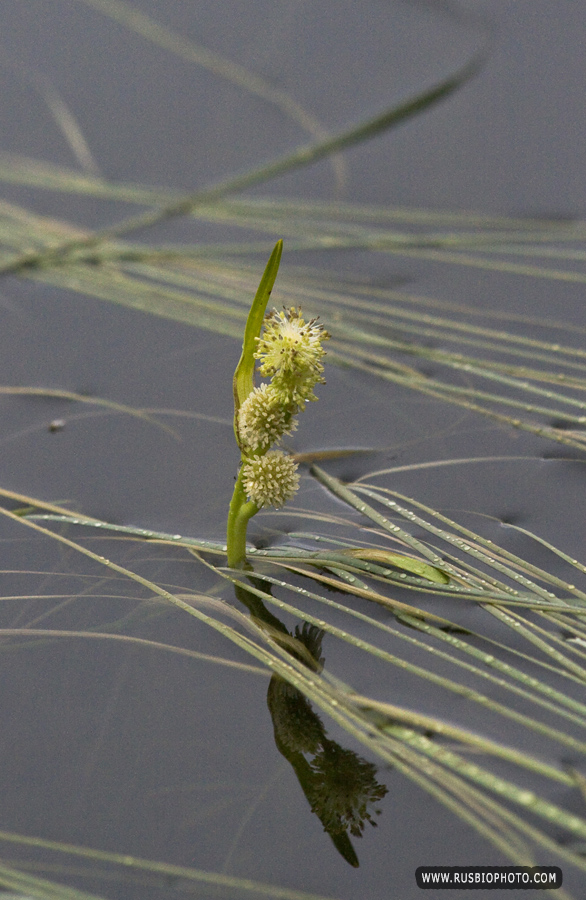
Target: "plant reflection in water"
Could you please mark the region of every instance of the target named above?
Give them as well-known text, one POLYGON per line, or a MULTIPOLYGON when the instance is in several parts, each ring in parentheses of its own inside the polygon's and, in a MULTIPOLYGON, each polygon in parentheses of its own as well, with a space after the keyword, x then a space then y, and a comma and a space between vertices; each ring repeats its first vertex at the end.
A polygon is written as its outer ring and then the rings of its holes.
MULTIPOLYGON (((388 793, 387 787, 376 780, 376 766, 327 737, 325 727, 308 700, 298 689, 277 675, 273 675, 268 688, 267 701, 272 720, 277 749, 291 765, 313 812, 317 816, 339 852, 350 865, 358 868, 359 860, 349 836, 361 837, 367 822, 376 827, 374 816, 381 813, 374 805, 388 793)), ((268 610, 257 595, 235 584, 236 598, 248 608, 255 623, 270 633, 275 642, 313 671, 322 671, 325 659, 321 656, 324 631, 306 622, 291 634, 279 619, 268 610)), ((262 581, 262 590, 270 592, 270 585, 262 581)), ((260 588, 259 579, 250 579, 260 588)))

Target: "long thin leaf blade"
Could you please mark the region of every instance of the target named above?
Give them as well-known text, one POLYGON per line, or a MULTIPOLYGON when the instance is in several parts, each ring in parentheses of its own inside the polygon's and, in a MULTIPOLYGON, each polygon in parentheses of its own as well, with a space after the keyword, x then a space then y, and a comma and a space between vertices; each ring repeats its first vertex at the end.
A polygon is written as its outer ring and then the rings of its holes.
POLYGON ((256 340, 260 334, 268 302, 277 276, 283 248, 283 241, 279 240, 275 245, 265 269, 250 309, 245 328, 242 353, 234 375, 234 390, 235 412, 237 413, 240 406, 253 389, 254 385, 253 375, 254 375, 256 340))

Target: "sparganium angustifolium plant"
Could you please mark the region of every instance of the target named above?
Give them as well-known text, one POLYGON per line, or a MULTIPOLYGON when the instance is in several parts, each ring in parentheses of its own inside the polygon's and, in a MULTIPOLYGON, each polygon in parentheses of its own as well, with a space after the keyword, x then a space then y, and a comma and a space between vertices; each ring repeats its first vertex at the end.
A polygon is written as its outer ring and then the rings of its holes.
POLYGON ((304 409, 306 402, 316 400, 314 389, 318 383, 324 383, 322 359, 325 353, 322 344, 330 336, 315 318, 305 322, 300 309, 292 307, 281 312, 274 310, 265 316, 266 308, 279 266, 282 244, 280 240, 273 250, 250 310, 245 330, 242 354, 234 376, 235 419, 234 424, 236 438, 241 451, 241 465, 230 507, 227 534, 228 564, 233 567, 246 566, 246 531, 248 520, 262 507, 284 505, 297 491, 299 480, 296 462, 281 449, 273 449, 285 435, 291 434, 297 426, 295 416, 304 409), (256 360, 259 373, 271 380, 256 387, 253 381, 256 360))

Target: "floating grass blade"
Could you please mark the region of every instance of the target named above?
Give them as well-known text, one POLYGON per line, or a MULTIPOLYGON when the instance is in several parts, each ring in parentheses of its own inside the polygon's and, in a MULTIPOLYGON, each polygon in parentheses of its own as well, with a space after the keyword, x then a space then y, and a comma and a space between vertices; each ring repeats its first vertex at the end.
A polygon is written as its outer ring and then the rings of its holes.
MULTIPOLYGON (((55 535, 56 539, 142 584, 222 633, 272 671, 289 680, 324 711, 380 757, 393 765, 451 809, 513 859, 518 859, 518 851, 502 840, 503 830, 512 829, 510 839, 514 844, 522 836, 541 847, 556 850, 554 842, 519 815, 513 814, 488 795, 513 797, 520 807, 579 837, 586 828, 586 822, 550 802, 546 797, 498 777, 484 764, 472 763, 455 750, 436 745, 412 728, 423 725, 416 713, 405 712, 406 723, 403 727, 389 721, 391 706, 386 711, 380 701, 370 700, 325 673, 311 672, 293 658, 272 631, 258 628, 242 615, 242 625, 254 635, 251 639, 217 618, 221 603, 216 612, 205 597, 201 609, 179 602, 177 598, 127 569, 93 554, 74 541, 55 535), (495 831, 495 821, 502 821, 495 831)), ((362 652, 411 670, 492 710, 513 718, 521 729, 528 727, 579 752, 581 743, 570 735, 566 735, 505 705, 485 700, 465 683, 439 678, 433 671, 414 666, 395 654, 332 624, 327 617, 317 617, 283 599, 282 592, 287 591, 348 612, 367 623, 368 616, 339 602, 265 573, 260 577, 273 584, 280 595, 274 597, 268 592, 245 582, 241 573, 236 575, 211 566, 222 576, 254 593, 267 604, 326 629, 333 639, 341 639, 362 652)), ((458 740, 463 748, 472 744, 517 766, 570 786, 571 775, 513 747, 499 746, 491 739, 457 730, 439 720, 428 724, 431 730, 458 740)), ((419 631, 441 641, 445 637, 461 650, 467 638, 436 630, 428 618, 429 630, 415 613, 414 623, 419 631)), ((565 704, 545 684, 544 697, 554 713, 560 711, 565 704)), ((505 666, 499 670, 502 687, 514 686, 515 669, 505 666)), ((583 861, 569 850, 561 847, 555 852, 569 863, 583 867, 583 861)), ((401 630, 371 619, 372 626, 379 632, 401 636, 401 630)), ((539 689, 536 679, 525 679, 520 672, 521 690, 514 689, 519 696, 527 689, 539 689)), ((375 561, 355 559, 357 565, 378 565, 375 561)), ((418 639, 405 632, 402 636, 416 645, 418 639)), ((430 644, 425 650, 433 655, 437 652, 430 644)), ((197 543, 182 539, 186 548, 197 543)), ((201 542, 201 552, 206 553, 207 543, 201 542)), ((91 527, 92 521, 80 519, 81 523, 91 527)), ((263 555, 263 564, 268 565, 269 556, 263 555)), ((474 649, 479 662, 484 657, 474 649)), ((27 522, 14 515, 14 521, 27 522)))

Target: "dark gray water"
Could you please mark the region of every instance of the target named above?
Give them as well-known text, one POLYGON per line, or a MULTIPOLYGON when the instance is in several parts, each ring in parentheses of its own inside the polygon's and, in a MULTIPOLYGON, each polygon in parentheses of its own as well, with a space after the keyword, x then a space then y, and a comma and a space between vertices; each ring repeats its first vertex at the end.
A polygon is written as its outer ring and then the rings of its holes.
MULTIPOLYGON (((389 788, 377 826, 355 842, 361 868, 347 866, 310 810, 291 768, 276 748, 266 701, 268 678, 150 649, 79 639, 13 649, 1 656, 0 829, 237 875, 344 900, 419 897, 412 873, 419 864, 502 863, 497 853, 397 774, 380 770, 377 777, 389 788)), ((443 4, 419 2, 195 2, 136 0, 135 6, 179 33, 250 68, 306 105, 328 129, 336 130, 422 89, 461 65, 487 38, 481 15, 494 31, 486 62, 479 76, 448 101, 398 130, 348 154, 343 199, 495 214, 582 216, 585 204, 583 172, 584 18, 579 4, 538 2, 443 4)), ((231 376, 240 351, 234 340, 10 277, 0 288, 0 365, 3 384, 56 388, 99 396, 134 407, 187 411, 197 416, 163 416, 177 436, 130 416, 56 399, 2 397, 2 488, 70 506, 113 522, 221 539, 238 456, 233 442, 231 376)), ((84 2, 7 0, 2 4, 0 150, 67 165, 77 163, 42 94, 50 84, 74 113, 97 169, 109 178, 190 190, 290 150, 308 136, 280 110, 137 36, 84 2)), ((468 522, 517 552, 531 550, 501 523, 511 520, 578 555, 582 554, 582 463, 540 441, 359 375, 331 368, 318 406, 308 410, 292 443, 297 452, 357 445, 377 448, 375 456, 333 464, 331 470, 347 478, 372 469, 467 456, 516 456, 514 461, 397 473, 393 486, 468 522)), ((136 614, 120 631, 250 663, 249 657, 185 614, 137 603, 145 594, 59 547, 10 524, 3 527, 3 597, 3 627, 98 628, 136 614), (48 599, 20 600, 22 594, 51 595, 48 599)), ((493 310, 559 318, 583 326, 582 288, 357 253, 325 258, 324 265, 390 285, 405 277, 413 291, 493 310)), ((128 566, 177 590, 206 590, 211 578, 186 555, 132 544, 118 553, 128 566)), ((127 208, 6 185, 5 198, 90 227, 119 220, 127 208)), ((337 189, 331 163, 322 164, 256 190, 260 193, 330 199, 337 189)), ((170 897, 185 884, 113 882, 65 871, 54 876, 115 898, 170 897)), ((327 663, 365 691, 376 689, 377 669, 368 672, 325 642, 327 663)), ((336 506, 305 476, 298 505, 324 510, 336 506)), ((192 226, 182 221, 154 230, 152 240, 194 240, 192 226)), ((396 698, 420 703, 417 685, 397 674, 396 698)), ((255 521, 253 534, 298 527, 296 519, 255 521)), ((357 750, 333 725, 329 736, 357 750)))

